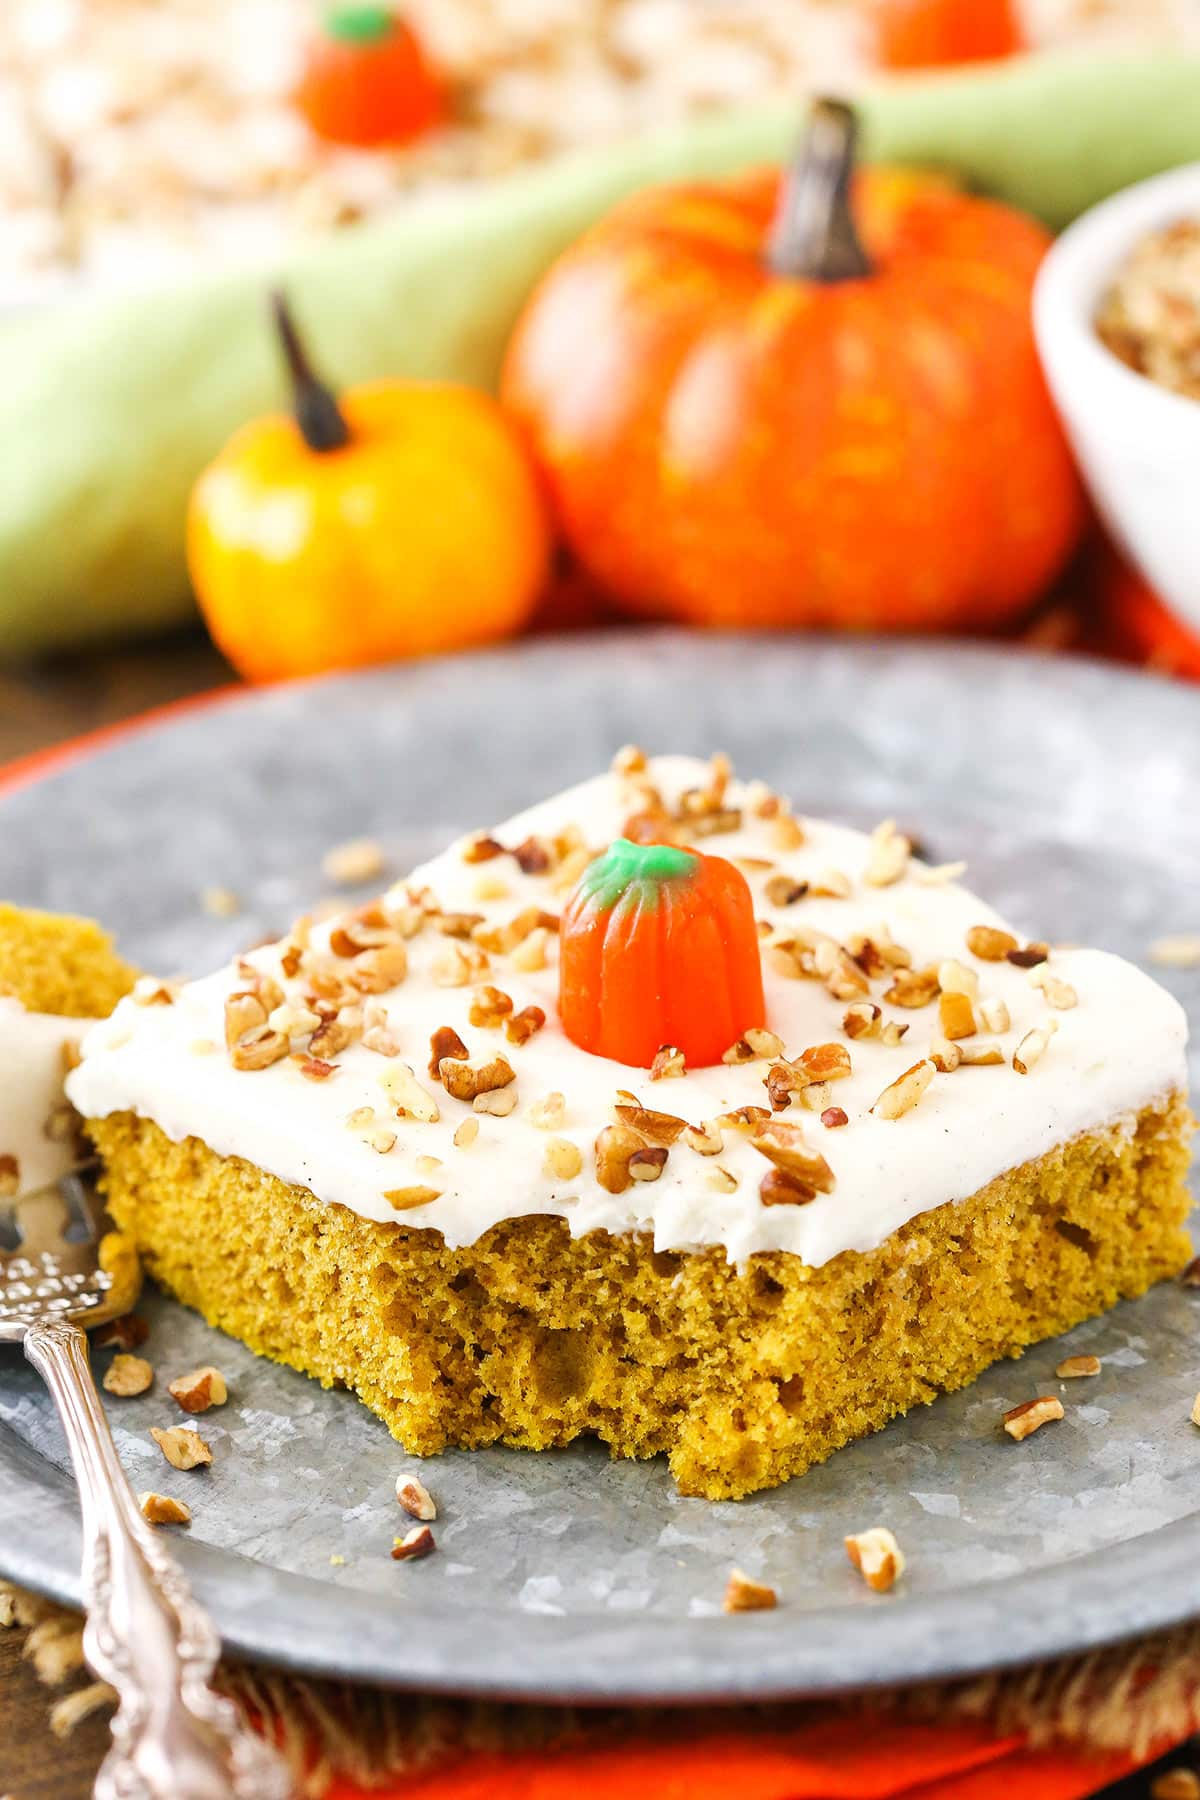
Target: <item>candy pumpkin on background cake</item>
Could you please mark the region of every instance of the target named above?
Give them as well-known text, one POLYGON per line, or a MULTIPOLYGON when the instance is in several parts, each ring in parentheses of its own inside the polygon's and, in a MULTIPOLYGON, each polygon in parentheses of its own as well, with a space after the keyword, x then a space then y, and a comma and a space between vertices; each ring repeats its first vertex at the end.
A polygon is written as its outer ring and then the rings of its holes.
POLYGON ((617 208, 560 257, 533 294, 509 347, 502 387, 548 475, 562 531, 590 574, 627 606, 712 626, 935 629, 997 625, 1022 611, 1048 584, 1075 546, 1084 514, 1080 486, 1038 363, 1030 323, 1030 290, 1049 237, 1035 221, 929 174, 879 167, 853 177, 854 116, 846 106, 819 102, 801 160, 785 180, 770 172, 728 183, 649 189, 617 208))

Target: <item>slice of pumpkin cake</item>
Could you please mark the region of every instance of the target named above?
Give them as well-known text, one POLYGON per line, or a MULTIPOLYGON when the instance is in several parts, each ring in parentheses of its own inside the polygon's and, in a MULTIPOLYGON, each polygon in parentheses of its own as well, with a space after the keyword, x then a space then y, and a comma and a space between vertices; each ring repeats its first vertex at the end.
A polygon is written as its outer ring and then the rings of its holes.
POLYGON ((610 772, 454 846, 373 903, 316 923, 150 1005, 127 1000, 88 1037, 68 1088, 104 1158, 109 1207, 163 1284, 258 1351, 357 1392, 413 1452, 502 1442, 540 1449, 592 1432, 626 1457, 666 1452, 682 1490, 730 1498, 782 1481, 890 1418, 1177 1271, 1187 1258, 1185 1019, 1176 1001, 1138 969, 1107 953, 1027 942, 945 870, 926 868, 890 824, 868 836, 794 813, 763 785, 734 782, 726 764, 624 752, 610 772))
POLYGON ((82 1037, 98 1017, 102 1019, 134 984, 134 971, 118 957, 108 936, 91 920, 31 910, 0 902, 0 1201, 44 1187, 69 1171, 79 1158, 78 1120, 64 1098, 63 1081, 82 1037))

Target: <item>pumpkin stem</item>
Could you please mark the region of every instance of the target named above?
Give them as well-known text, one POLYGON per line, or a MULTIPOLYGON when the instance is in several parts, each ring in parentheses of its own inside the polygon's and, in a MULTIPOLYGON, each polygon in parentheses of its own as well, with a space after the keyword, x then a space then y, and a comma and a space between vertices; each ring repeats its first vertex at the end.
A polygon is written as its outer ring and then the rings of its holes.
POLYGON ((280 289, 271 294, 271 306, 292 383, 294 417, 305 443, 313 452, 324 453, 340 449, 349 444, 351 433, 333 391, 319 380, 313 369, 299 336, 285 295, 280 289))
POLYGON ((846 102, 823 97, 814 102, 806 136, 783 185, 779 206, 768 241, 767 257, 770 268, 780 276, 831 283, 870 276, 872 267, 858 235, 850 205, 850 190, 858 131, 856 113, 846 102))

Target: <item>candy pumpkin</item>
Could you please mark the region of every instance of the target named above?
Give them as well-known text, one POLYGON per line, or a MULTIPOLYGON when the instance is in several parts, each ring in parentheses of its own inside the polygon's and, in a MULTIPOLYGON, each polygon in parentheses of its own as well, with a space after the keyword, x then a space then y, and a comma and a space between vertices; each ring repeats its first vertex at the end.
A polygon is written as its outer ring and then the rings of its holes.
POLYGON ((586 869, 562 914, 560 944, 560 1017, 566 1034, 584 1050, 635 1067, 649 1067, 664 1044, 681 1050, 689 1068, 716 1064, 747 1029, 763 1025, 765 1015, 760 952, 751 896, 743 875, 726 860, 666 845, 637 845, 621 837, 586 869))
POLYGON ((332 142, 359 147, 405 144, 441 121, 446 111, 442 88, 411 28, 389 6, 374 4, 328 6, 308 47, 304 68, 295 96, 296 104, 314 132, 332 142))
POLYGON ((239 431, 197 481, 188 509, 187 554, 193 585, 214 639, 240 673, 252 680, 277 679, 487 643, 515 632, 529 618, 545 581, 551 549, 543 501, 525 450, 496 403, 478 390, 449 384, 382 380, 336 396, 315 377, 282 299, 275 311, 293 383, 294 417, 270 416, 239 431))
POLYGON ((792 176, 649 190, 615 209, 550 268, 522 316, 507 356, 502 391, 546 470, 563 532, 591 575, 626 605, 712 626, 918 628, 992 625, 1021 611, 1054 575, 1076 542, 1084 515, 1079 482, 1041 374, 1030 325, 1031 284, 1049 239, 1033 220, 923 173, 866 169, 851 188, 854 122, 848 107, 823 101, 792 176))
POLYGON ((890 69, 914 69, 1001 58, 1015 54, 1027 47, 1013 0, 869 0, 868 17, 877 62, 890 69))

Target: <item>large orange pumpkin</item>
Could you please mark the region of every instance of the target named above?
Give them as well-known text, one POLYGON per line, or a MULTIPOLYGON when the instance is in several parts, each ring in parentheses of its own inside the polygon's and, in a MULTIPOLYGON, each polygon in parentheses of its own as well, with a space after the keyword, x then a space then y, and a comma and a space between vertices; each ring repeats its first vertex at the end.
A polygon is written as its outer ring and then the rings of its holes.
POLYGON ((590 573, 625 604, 712 626, 926 628, 992 625, 1020 611, 1054 575, 1076 542, 1084 513, 1078 480, 1038 365, 1030 324, 1030 287, 1049 239, 1033 220, 926 174, 870 168, 849 188, 855 126, 848 107, 819 103, 806 149, 789 181, 768 173, 729 184, 650 189, 619 207, 562 256, 535 291, 509 347, 502 390, 547 471, 563 532, 590 573))

